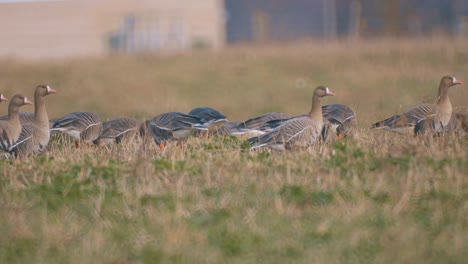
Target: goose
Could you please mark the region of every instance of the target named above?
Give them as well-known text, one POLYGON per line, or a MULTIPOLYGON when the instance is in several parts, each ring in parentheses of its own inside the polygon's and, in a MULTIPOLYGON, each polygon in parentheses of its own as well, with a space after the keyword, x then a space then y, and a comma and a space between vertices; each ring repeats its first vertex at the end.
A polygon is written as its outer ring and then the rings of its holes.
POLYGON ((44 101, 44 97, 50 94, 56 93, 56 91, 47 85, 38 85, 35 90, 34 97, 34 106, 35 110, 34 114, 34 118, 32 122, 22 125, 21 133, 18 139, 14 145, 10 147, 9 152, 17 157, 21 157, 41 153, 47 146, 50 138, 49 121, 44 101))
POLYGON ((60 118, 52 120, 53 124, 50 130, 53 133, 61 133, 65 134, 69 136, 73 139, 75 143, 75 147, 78 148, 80 144, 80 141, 87 143, 91 143, 95 141, 101 134, 103 127, 101 120, 97 114, 92 112, 72 112, 60 118))
MULTIPOLYGON (((322 131, 323 136, 322 139, 326 140, 328 136, 329 130, 333 131, 337 136, 340 140, 341 139, 348 136, 356 125, 356 116, 353 110, 346 105, 338 104, 333 104, 322 106, 322 110, 324 121, 325 126, 323 127, 328 131, 322 131)), ((298 118, 305 117, 309 114, 305 114, 285 119, 270 120, 260 127, 259 130, 269 132, 283 123, 293 118, 298 118)))
POLYGON ((6 120, 0 121, 0 147, 3 151, 7 151, 18 139, 21 133, 22 127, 19 120, 19 107, 26 105, 32 105, 32 102, 28 100, 26 96, 19 94, 15 94, 11 99, 8 108, 8 119, 6 120))
POLYGON ((370 129, 383 129, 403 134, 415 134, 415 126, 422 121, 428 118, 433 121, 425 121, 418 127, 429 126, 426 124, 433 123, 433 130, 440 132, 449 123, 452 112, 452 106, 448 94, 449 88, 462 83, 452 76, 444 76, 440 82, 438 94, 438 99, 435 105, 427 103, 415 106, 407 110, 402 114, 393 116, 373 124, 370 129))
POLYGON ((252 137, 247 141, 252 144, 251 150, 263 147, 268 147, 274 150, 285 151, 283 150, 292 149, 298 147, 307 147, 312 145, 318 141, 321 135, 323 124, 323 117, 321 105, 321 98, 328 96, 332 96, 336 95, 327 87, 323 86, 318 86, 313 93, 311 110, 307 116, 290 119, 267 133, 258 137, 252 137))
POLYGON ((149 133, 153 138, 156 144, 159 145, 161 151, 164 147, 164 143, 169 140, 173 139, 178 140, 182 140, 199 131, 208 131, 208 128, 205 127, 202 120, 196 116, 188 115, 178 112, 169 112, 158 115, 149 121, 147 129, 149 133))
POLYGON ((251 118, 237 125, 230 128, 231 134, 237 136, 239 135, 258 136, 266 133, 265 132, 260 129, 266 122, 273 120, 287 119, 290 117, 284 113, 278 112, 269 112, 262 115, 251 118))
POLYGON ((96 138, 95 143, 98 144, 102 141, 107 144, 111 144, 113 143, 120 144, 123 138, 128 137, 135 136, 139 130, 141 123, 137 120, 133 118, 127 117, 119 117, 109 121, 103 122, 103 129, 101 134, 97 140, 96 138))
POLYGON ((201 119, 203 123, 203 126, 207 127, 210 133, 214 133, 224 125, 228 120, 225 115, 222 114, 218 111, 214 109, 207 107, 199 107, 191 110, 188 114, 189 115, 195 116, 201 119))

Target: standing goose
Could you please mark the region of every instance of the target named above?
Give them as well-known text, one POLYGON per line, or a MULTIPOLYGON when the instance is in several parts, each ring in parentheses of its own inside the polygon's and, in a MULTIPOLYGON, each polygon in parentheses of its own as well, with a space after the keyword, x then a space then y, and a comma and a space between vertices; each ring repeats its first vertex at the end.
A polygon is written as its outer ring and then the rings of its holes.
POLYGON ((289 116, 283 113, 277 112, 270 112, 265 114, 255 117, 249 119, 235 126, 230 128, 232 135, 243 135, 256 136, 261 135, 266 133, 260 129, 266 123, 272 120, 289 119, 289 116))
POLYGON ((58 119, 52 120, 53 124, 51 129, 50 129, 52 133, 59 132, 65 134, 69 136, 74 140, 76 149, 79 147, 79 142, 82 141, 86 143, 91 143, 97 139, 101 134, 103 127, 101 120, 97 114, 90 112, 72 112, 58 119))
POLYGON ((433 130, 438 132, 442 131, 445 126, 447 126, 450 120, 452 112, 452 106, 448 94, 449 88, 462 83, 452 76, 444 76, 441 80, 438 93, 438 99, 436 104, 429 104, 427 103, 415 106, 407 110, 402 115, 396 115, 379 122, 375 123, 371 126, 371 129, 384 129, 403 134, 415 134, 415 126, 420 122, 430 117, 431 121, 424 121, 425 123, 421 124, 420 127, 427 126, 427 124, 432 123, 433 125, 433 130))
POLYGON ((111 144, 113 143, 120 144, 123 138, 135 136, 139 130, 141 123, 137 120, 133 118, 125 117, 119 117, 109 121, 103 122, 103 129, 101 134, 95 142, 97 144, 101 142, 101 141, 107 144, 111 144))
POLYGON ((250 149, 255 149, 263 147, 270 147, 271 149, 283 151, 287 149, 290 149, 298 147, 307 147, 312 145, 320 138, 323 126, 323 119, 321 103, 321 98, 327 96, 334 96, 334 94, 328 87, 320 86, 315 89, 313 94, 311 110, 307 116, 303 117, 294 118, 285 122, 271 131, 258 137, 253 137, 248 140, 251 144, 255 144, 250 149))
POLYGON ((203 126, 207 127, 209 132, 211 133, 215 133, 219 129, 228 121, 225 115, 222 114, 218 111, 214 109, 207 107, 199 107, 191 110, 188 114, 200 118, 203 123, 203 126))
POLYGON ((169 112, 158 115, 149 121, 147 128, 150 134, 153 138, 155 142, 160 148, 162 150, 164 146, 164 142, 171 139, 180 140, 184 139, 197 132, 198 131, 208 131, 208 129, 202 125, 203 121, 199 118, 191 115, 187 115, 179 112, 169 112))
POLYGON ((16 142, 9 150, 10 153, 20 157, 42 152, 48 144, 50 138, 49 121, 44 101, 44 97, 48 95, 57 92, 48 85, 40 85, 36 87, 34 98, 34 106, 35 110, 34 114, 34 118, 31 123, 27 123, 22 126, 21 134, 16 142))
MULTIPOLYGON (((346 105, 338 104, 333 104, 322 106, 323 121, 328 125, 324 127, 327 131, 322 131, 323 139, 326 140, 328 133, 328 130, 332 130, 336 134, 338 138, 342 139, 350 134, 356 125, 356 117, 354 111, 346 105)), ((284 119, 270 120, 258 129, 262 131, 269 132, 283 123, 291 119, 295 118, 299 118, 309 116, 306 114, 284 119)))
POLYGON ((7 151, 18 139, 21 133, 22 127, 19 118, 19 108, 24 105, 30 105, 33 103, 24 96, 20 94, 16 94, 11 98, 8 108, 8 119, 0 121, 0 147, 3 151, 7 151))

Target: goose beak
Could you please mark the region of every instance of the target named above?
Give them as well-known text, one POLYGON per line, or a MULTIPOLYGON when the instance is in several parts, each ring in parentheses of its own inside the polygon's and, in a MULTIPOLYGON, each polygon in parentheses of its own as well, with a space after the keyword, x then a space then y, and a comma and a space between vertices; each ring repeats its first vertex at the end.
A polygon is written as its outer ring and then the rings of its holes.
POLYGON ((8 99, 2 94, 0 94, 0 102, 3 101, 8 102, 8 99))
POLYGON ((451 85, 455 85, 462 84, 462 82, 458 80, 454 77, 452 77, 452 82, 453 84, 451 85))
POLYGON ((47 94, 54 93, 56 93, 56 90, 53 89, 49 86, 47 86, 47 94))
POLYGON ((31 105, 34 104, 25 97, 24 100, 24 105, 31 105))
POLYGON ((327 86, 326 91, 326 95, 329 96, 335 96, 335 95, 327 86))

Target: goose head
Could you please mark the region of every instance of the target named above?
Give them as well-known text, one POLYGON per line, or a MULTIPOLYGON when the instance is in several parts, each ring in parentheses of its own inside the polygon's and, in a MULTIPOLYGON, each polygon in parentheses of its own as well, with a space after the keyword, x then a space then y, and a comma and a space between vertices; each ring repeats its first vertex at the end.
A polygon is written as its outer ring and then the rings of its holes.
POLYGON ((324 86, 319 86, 315 89, 314 94, 314 96, 321 97, 329 96, 333 96, 335 95, 328 87, 324 86))
POLYGON ((25 105, 30 105, 34 104, 23 95, 21 94, 17 94, 13 96, 10 102, 10 104, 12 104, 18 107, 25 105))
POLYGON ((36 93, 34 93, 43 97, 53 93, 56 93, 56 90, 52 89, 49 85, 38 85, 36 89, 36 93))

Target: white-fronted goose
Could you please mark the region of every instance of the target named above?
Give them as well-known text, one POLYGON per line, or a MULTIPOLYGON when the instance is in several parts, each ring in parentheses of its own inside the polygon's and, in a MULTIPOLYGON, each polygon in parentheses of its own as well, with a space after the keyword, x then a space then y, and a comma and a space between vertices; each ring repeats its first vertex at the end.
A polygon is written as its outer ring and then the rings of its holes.
POLYGON ((72 112, 60 118, 53 120, 53 124, 50 132, 59 132, 65 134, 69 136, 73 139, 75 143, 75 147, 79 148, 79 142, 91 143, 95 141, 101 134, 103 127, 101 120, 97 114, 90 112, 72 112))
MULTIPOLYGON (((324 121, 328 125, 323 128, 327 130, 322 132, 324 141, 326 139, 329 132, 328 130, 333 131, 340 139, 348 136, 356 125, 356 117, 354 111, 345 105, 339 104, 333 104, 329 105, 322 106, 322 110, 324 121)), ((305 117, 309 114, 305 114, 285 119, 270 120, 258 129, 265 132, 269 132, 283 123, 291 119, 305 117)))
POLYGON ((103 123, 103 129, 101 134, 95 142, 97 144, 102 142, 108 144, 117 143, 115 144, 120 144, 124 137, 132 137, 136 135, 139 130, 141 123, 137 120, 133 118, 127 117, 120 117, 104 122, 103 123))
POLYGON ((203 123, 203 126, 207 127, 209 132, 214 133, 228 121, 225 115, 222 114, 218 111, 214 109, 207 107, 199 107, 191 110, 188 114, 200 118, 203 123))
POLYGON ((158 115, 149 121, 147 128, 150 134, 153 138, 157 145, 162 149, 165 141, 173 139, 177 140, 181 140, 186 138, 198 131, 208 131, 207 127, 204 127, 201 119, 195 116, 189 115, 184 114, 179 112, 169 112, 158 115))
POLYGON ((256 136, 261 135, 266 133, 260 129, 263 125, 269 121, 274 120, 285 119, 289 119, 289 116, 283 113, 277 112, 271 112, 255 117, 249 119, 245 121, 240 123, 236 126, 230 128, 232 135, 241 135, 256 136))
POLYGON ((30 105, 33 103, 24 96, 20 94, 15 94, 11 99, 8 108, 8 119, 6 120, 0 121, 0 148, 4 151, 8 151, 18 139, 21 133, 21 128, 22 128, 21 124, 19 120, 19 108, 24 105, 30 105))
POLYGON ((323 119, 321 103, 321 98, 327 96, 334 96, 334 93, 330 91, 328 87, 318 86, 313 93, 311 109, 307 117, 294 118, 285 122, 271 131, 258 137, 253 137, 248 140, 251 144, 255 144, 250 149, 256 149, 262 147, 270 147, 271 149, 283 151, 289 149, 300 147, 307 147, 312 145, 320 138, 323 126, 323 119))
POLYGON ((9 150, 10 153, 20 157, 41 152, 45 150, 50 138, 49 121, 44 101, 44 97, 48 95, 57 92, 48 85, 40 85, 36 87, 34 98, 34 106, 35 110, 34 115, 34 119, 31 123, 27 123, 22 126, 21 134, 16 142, 9 150))
POLYGON ((346 137, 351 134, 352 130, 356 127, 357 122, 356 120, 356 116, 353 110, 349 107, 345 105, 341 104, 332 104, 330 105, 326 105, 322 107, 323 117, 329 121, 331 125, 330 127, 332 131, 334 131, 338 137, 338 138, 342 138, 346 137))
POLYGON ((438 99, 435 105, 426 103, 410 108, 400 115, 396 115, 376 123, 371 126, 371 129, 384 129, 403 134, 415 134, 415 126, 420 122, 430 117, 433 121, 427 121, 426 124, 433 123, 433 131, 442 131, 445 126, 449 123, 452 113, 452 106, 448 94, 449 88, 462 83, 451 76, 444 76, 441 80, 438 93, 438 99))

